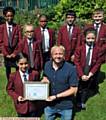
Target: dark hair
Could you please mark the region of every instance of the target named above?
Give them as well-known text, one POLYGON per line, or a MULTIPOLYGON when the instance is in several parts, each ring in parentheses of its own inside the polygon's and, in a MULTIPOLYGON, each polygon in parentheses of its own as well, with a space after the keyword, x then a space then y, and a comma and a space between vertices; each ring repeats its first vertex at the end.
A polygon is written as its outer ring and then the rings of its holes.
POLYGON ((94 28, 90 27, 92 28, 87 28, 84 32, 84 34, 85 38, 87 34, 90 33, 94 33, 96 37, 97 33, 97 32, 94 28))
POLYGON ((14 15, 15 15, 15 11, 13 7, 8 7, 10 6, 6 7, 3 9, 3 15, 6 16, 7 12, 12 12, 13 14, 14 15))
POLYGON ((97 8, 93 11, 93 15, 95 13, 103 12, 104 15, 104 10, 101 8, 97 8))
POLYGON ((20 53, 17 55, 17 63, 21 60, 19 59, 23 59, 23 58, 27 59, 28 62, 28 56, 26 54, 20 53))
POLYGON ((39 20, 43 17, 47 19, 48 19, 47 16, 47 15, 42 14, 39 16, 39 20))
POLYGON ((76 18, 76 14, 75 11, 71 10, 68 10, 66 14, 66 18, 68 15, 73 16, 76 18))

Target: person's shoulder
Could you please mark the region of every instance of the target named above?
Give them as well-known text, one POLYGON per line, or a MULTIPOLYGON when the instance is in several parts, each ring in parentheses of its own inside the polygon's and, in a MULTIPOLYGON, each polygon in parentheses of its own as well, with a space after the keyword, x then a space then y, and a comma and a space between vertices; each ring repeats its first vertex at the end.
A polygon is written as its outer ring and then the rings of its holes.
POLYGON ((105 28, 106 30, 106 23, 102 23, 103 28, 105 28))
POLYGON ((47 28, 50 32, 54 32, 55 30, 53 28, 47 27, 47 28))
POLYGON ((82 50, 85 46, 85 44, 83 44, 79 46, 76 48, 76 51, 78 51, 82 50))
POLYGON ((65 61, 64 65, 65 64, 67 68, 74 68, 74 65, 73 64, 66 61, 65 61))
POLYGON ((32 70, 30 71, 32 75, 39 75, 39 72, 36 70, 32 70))
POLYGON ((59 30, 63 30, 63 29, 67 28, 67 25, 65 24, 63 25, 61 25, 59 29, 59 30))
POLYGON ((14 72, 10 74, 10 78, 13 78, 17 76, 15 75, 19 72, 17 71, 15 72, 14 72))
POLYGON ((50 67, 50 66, 52 63, 52 61, 50 60, 45 63, 45 67, 50 67))
POLYGON ((6 24, 4 23, 2 24, 0 24, 0 29, 4 27, 6 24))
POLYGON ((73 25, 75 29, 80 30, 81 29, 80 26, 79 26, 75 24, 73 25))
POLYGON ((40 30, 40 26, 36 26, 34 30, 35 31, 36 31, 40 30))

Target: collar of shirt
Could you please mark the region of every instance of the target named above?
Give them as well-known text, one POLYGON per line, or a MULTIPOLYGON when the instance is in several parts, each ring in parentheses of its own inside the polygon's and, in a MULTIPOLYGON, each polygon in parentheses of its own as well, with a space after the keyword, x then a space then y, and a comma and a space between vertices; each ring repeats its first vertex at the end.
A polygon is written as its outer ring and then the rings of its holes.
POLYGON ((30 40, 28 39, 27 38, 28 46, 31 41, 31 47, 33 51, 33 39, 30 40))
MULTIPOLYGON (((89 65, 91 65, 92 58, 93 48, 93 44, 91 47, 90 54, 91 52, 90 56, 89 65)), ((89 47, 86 43, 86 57, 88 52, 89 47)))
POLYGON ((86 44, 86 45, 87 48, 91 47, 91 49, 93 49, 93 45, 90 46, 86 44))
POLYGON ((30 39, 27 39, 28 45, 31 41, 31 45, 33 43, 33 39, 29 40, 30 39))
MULTIPOLYGON (((46 26, 44 30, 45 31, 47 31, 48 30, 46 26)), ((43 28, 41 26, 41 31, 43 31, 43 28)))
POLYGON ((69 26, 70 25, 67 25, 67 29, 69 29, 71 27, 72 29, 73 25, 69 26))
POLYGON ((7 30, 10 26, 11 29, 11 31, 13 26, 8 24, 6 21, 7 30))
POLYGON ((28 71, 27 69, 25 73, 23 73, 20 69, 19 71, 21 78, 21 79, 24 84, 24 79, 23 75, 25 74, 28 81, 29 77, 28 71))
MULTIPOLYGON (((48 52, 50 47, 49 44, 50 37, 49 32, 47 28, 45 28, 44 32, 45 42, 44 40, 45 44, 44 42, 45 46, 45 50, 43 51, 48 52)), ((41 33, 43 30, 43 28, 41 28, 41 33)))
MULTIPOLYGON (((98 28, 102 27, 101 26, 101 24, 98 24, 98 28)), ((94 23, 94 28, 96 28, 96 23, 94 23)))
POLYGON ((73 28, 73 24, 72 26, 67 25, 67 30, 69 31, 70 26, 71 28, 70 32, 72 33, 73 28))
POLYGON ((11 28, 11 32, 12 32, 13 26, 8 24, 6 21, 6 25, 8 34, 9 34, 9 26, 11 28))

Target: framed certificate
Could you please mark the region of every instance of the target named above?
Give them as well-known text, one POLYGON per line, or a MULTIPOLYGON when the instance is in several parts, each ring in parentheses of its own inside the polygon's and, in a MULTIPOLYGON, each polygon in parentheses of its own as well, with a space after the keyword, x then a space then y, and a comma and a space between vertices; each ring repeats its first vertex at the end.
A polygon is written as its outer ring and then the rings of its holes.
POLYGON ((26 81, 24 84, 24 95, 25 99, 30 100, 46 100, 48 98, 49 94, 49 84, 47 83, 38 82, 26 81))

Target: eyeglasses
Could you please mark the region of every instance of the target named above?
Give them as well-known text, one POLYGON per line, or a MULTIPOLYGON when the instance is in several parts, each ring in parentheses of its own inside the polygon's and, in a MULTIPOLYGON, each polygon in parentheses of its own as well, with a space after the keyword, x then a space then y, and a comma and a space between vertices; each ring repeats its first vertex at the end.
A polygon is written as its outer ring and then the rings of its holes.
POLYGON ((35 31, 33 30, 29 31, 26 31, 26 33, 31 33, 35 31))
POLYGON ((6 15, 6 17, 14 17, 14 15, 6 15))
POLYGON ((47 22, 47 20, 41 20, 43 21, 39 21, 42 22, 47 22))

